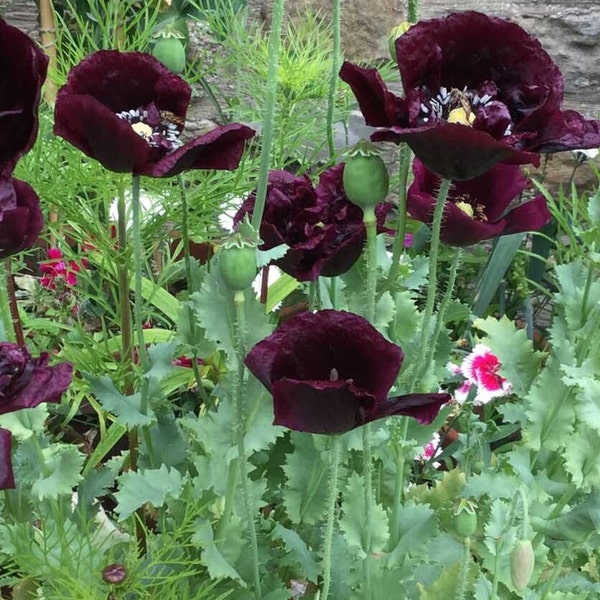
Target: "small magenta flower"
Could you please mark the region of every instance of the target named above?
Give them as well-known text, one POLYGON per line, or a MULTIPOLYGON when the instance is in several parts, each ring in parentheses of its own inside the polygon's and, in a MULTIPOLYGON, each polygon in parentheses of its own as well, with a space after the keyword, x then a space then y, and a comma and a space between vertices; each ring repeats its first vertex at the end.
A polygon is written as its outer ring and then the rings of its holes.
MULTIPOLYGON (((71 384, 73 366, 69 363, 63 363, 49 367, 49 353, 43 353, 37 358, 31 357, 27 348, 21 347, 14 343, 2 342, 0 346, 0 414, 14 412, 26 408, 33 408, 44 402, 60 402, 61 397, 71 384)), ((0 428, 0 489, 6 489, 14 486, 11 462, 11 455, 10 432, 0 428)))
POLYGON ((190 169, 219 169, 232 170, 237 168, 246 143, 256 133, 249 127, 237 123, 225 125, 184 143, 182 139, 186 113, 191 97, 191 87, 182 79, 167 69, 152 56, 137 52, 99 51, 87 57, 70 72, 67 83, 59 90, 56 102, 54 131, 109 170, 158 177, 172 176, 190 169))
POLYGON ((42 85, 46 76, 48 58, 42 50, 24 33, 0 19, 0 102, 0 174, 4 177, 10 176, 19 158, 32 147, 37 135, 38 127, 38 109, 42 85))
POLYGON ((447 17, 421 21, 397 38, 395 46, 405 96, 399 97, 390 92, 378 72, 345 62, 340 72, 340 77, 350 85, 368 125, 381 128, 372 135, 372 141, 406 142, 426 167, 445 178, 463 180, 479 176, 499 162, 514 164, 539 163, 539 153, 551 153, 564 150, 596 148, 600 145, 600 121, 585 120, 578 112, 561 109, 563 98, 563 78, 557 66, 535 38, 514 23, 473 11, 452 13, 447 17))
MULTIPOLYGON (((448 245, 457 246, 465 246, 503 235, 522 232, 539 230, 552 219, 545 200, 541 194, 530 200, 519 203, 519 196, 526 188, 528 182, 517 165, 497 164, 481 176, 464 181, 453 182, 445 205, 441 231, 441 240, 448 245)), ((429 170, 416 158, 413 163, 414 180, 408 190, 407 199, 407 209, 410 216, 431 226, 441 178, 429 170)))
POLYGON ((345 311, 324 310, 314 313, 303 313, 282 324, 275 332, 254 346, 245 359, 245 364, 272 394, 274 406, 274 423, 298 431, 325 434, 340 434, 378 419, 395 415, 413 416, 421 423, 430 423, 436 416, 441 405, 449 401, 450 395, 445 393, 413 394, 388 398, 388 393, 395 381, 404 358, 401 348, 385 339, 370 323, 360 316, 345 311))
POLYGON ((441 441, 441 437, 438 432, 434 432, 431 440, 424 445, 416 454, 415 459, 421 462, 430 462, 435 469, 440 466, 440 462, 433 460, 442 453, 441 441))
POLYGON ((460 366, 449 363, 448 368, 453 374, 463 376, 465 380, 454 393, 454 397, 459 404, 464 403, 470 394, 474 385, 476 392, 472 403, 477 406, 487 404, 495 398, 509 396, 512 392, 512 384, 498 373, 501 364, 497 356, 493 354, 490 348, 482 344, 477 344, 472 351, 463 361, 460 366))
MULTIPOLYGON (((77 274, 80 270, 79 264, 72 260, 67 263, 64 259, 62 251, 58 248, 49 248, 47 254, 48 260, 40 265, 40 269, 43 275, 40 281, 40 285, 45 288, 50 290, 54 290, 61 284, 71 288, 77 286, 77 274)), ((82 266, 85 268, 87 264, 85 257, 82 261, 82 266)))

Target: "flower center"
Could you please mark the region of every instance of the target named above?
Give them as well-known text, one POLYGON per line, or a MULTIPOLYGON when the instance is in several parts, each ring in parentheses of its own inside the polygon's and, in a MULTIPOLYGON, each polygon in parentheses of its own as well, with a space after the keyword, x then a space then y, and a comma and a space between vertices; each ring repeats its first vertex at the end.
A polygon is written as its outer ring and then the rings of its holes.
POLYGON ((485 205, 482 204, 471 198, 470 194, 464 192, 452 200, 457 208, 458 208, 469 217, 477 221, 485 222, 489 221, 485 213, 485 205))
POLYGON ((145 107, 123 111, 116 113, 117 117, 128 122, 136 133, 141 137, 151 146, 157 148, 161 148, 169 152, 175 150, 183 145, 183 142, 179 139, 185 123, 184 119, 168 111, 164 110, 159 111, 155 105, 152 104, 145 107))
POLYGON ((448 89, 442 86, 437 95, 422 103, 420 107, 419 120, 426 123, 433 117, 436 119, 444 119, 451 123, 457 123, 471 127, 476 117, 476 110, 485 105, 492 100, 492 96, 487 93, 481 96, 475 91, 466 89, 466 87, 462 90, 455 88, 448 89))

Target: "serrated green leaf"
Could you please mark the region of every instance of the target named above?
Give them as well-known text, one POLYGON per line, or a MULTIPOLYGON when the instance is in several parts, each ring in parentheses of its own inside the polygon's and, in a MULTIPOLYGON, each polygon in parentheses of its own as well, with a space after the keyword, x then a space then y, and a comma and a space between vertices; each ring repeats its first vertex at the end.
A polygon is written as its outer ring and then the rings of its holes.
POLYGON ((159 382, 168 374, 174 371, 174 367, 172 363, 175 350, 177 345, 174 341, 157 344, 153 344, 148 347, 149 369, 143 376, 147 378, 154 378, 159 382))
POLYGON ((192 541, 202 547, 201 558, 202 563, 207 567, 210 576, 215 579, 228 578, 237 581, 242 587, 246 587, 245 583, 238 572, 225 558, 221 553, 215 542, 213 530, 210 522, 204 520, 196 522, 194 528, 195 530, 192 536, 192 541))
POLYGON ((448 305, 444 317, 444 323, 462 323, 468 320, 471 315, 471 311, 470 307, 463 303, 457 300, 452 300, 448 305))
POLYGON ((600 435, 597 430, 591 428, 584 423, 579 423, 576 429, 568 439, 563 452, 563 456, 565 460, 565 470, 571 474, 572 480, 578 487, 587 490, 600 485, 600 461, 598 461, 598 452, 600 448, 600 435))
POLYGON ((386 290, 381 296, 377 302, 375 309, 375 318, 373 324, 379 331, 384 331, 395 315, 396 308, 391 293, 386 290))
MULTIPOLYGON (((462 562, 446 567, 433 584, 429 586, 425 586, 419 583, 418 585, 419 593, 419 600, 441 600, 445 598, 452 598, 456 595, 463 577, 462 571, 463 567, 462 562)), ((464 583, 466 592, 471 589, 478 574, 476 566, 471 560, 466 568, 468 569, 464 583)))
POLYGON ((285 244, 281 244, 268 250, 257 250, 257 266, 259 269, 273 261, 283 257, 287 252, 291 248, 285 244))
POLYGON ((178 336, 182 343, 189 348, 194 348, 199 356, 205 357, 213 354, 216 350, 216 345, 214 341, 207 339, 205 330, 197 322, 197 318, 194 309, 194 305, 192 301, 182 304, 178 320, 177 330, 178 336))
POLYGON ((563 365, 563 370, 568 374, 562 380, 568 385, 576 385, 577 389, 575 394, 576 402, 576 410, 577 418, 598 433, 600 433, 600 381, 583 375, 581 369, 571 368, 567 365, 563 365))
POLYGON ((119 514, 120 520, 127 518, 143 505, 149 503, 155 507, 161 507, 167 497, 178 498, 181 491, 184 479, 179 471, 173 467, 168 468, 163 464, 160 469, 145 470, 137 472, 129 471, 119 476, 119 489, 114 495, 118 503, 115 510, 119 514))
POLYGON ((327 507, 329 466, 323 459, 320 451, 316 448, 311 435, 294 433, 290 436, 294 446, 293 452, 286 455, 286 462, 283 468, 287 482, 283 492, 284 505, 291 520, 295 523, 315 524, 323 518, 327 507))
POLYGON ((97 397, 103 408, 114 414, 117 418, 119 423, 129 428, 150 425, 154 420, 154 414, 149 406, 144 414, 141 409, 141 395, 138 393, 126 396, 117 390, 112 380, 106 376, 96 377, 86 376, 90 384, 90 391, 97 397))
POLYGON ((75 446, 66 444, 54 444, 41 450, 44 463, 40 467, 40 473, 38 478, 33 484, 31 493, 40 500, 47 498, 54 499, 63 494, 71 494, 74 487, 82 478, 81 470, 85 457, 75 446))
POLYGON ((361 557, 365 556, 367 552, 379 552, 383 550, 389 538, 388 519, 383 507, 372 500, 371 505, 371 511, 369 516, 371 547, 365 548, 367 520, 365 516, 366 512, 365 502, 364 481, 360 475, 353 473, 349 478, 344 494, 343 515, 339 522, 340 528, 343 532, 350 547, 357 549, 361 557))
POLYGON ((316 584, 320 573, 320 569, 312 553, 296 531, 285 528, 281 524, 277 524, 274 528, 271 535, 276 539, 280 539, 284 542, 286 550, 293 558, 300 568, 303 575, 309 580, 316 584))
POLYGON ((10 430, 15 440, 24 440, 30 438, 33 434, 38 434, 44 431, 46 421, 48 417, 48 411, 47 406, 45 403, 33 408, 23 409, 13 412, 0 415, 0 427, 10 430))
POLYGON ((556 358, 552 355, 526 397, 527 407, 526 413, 528 421, 523 430, 523 438, 527 446, 538 452, 543 445, 546 450, 557 450, 564 445, 572 433, 575 419, 575 411, 571 397, 572 391, 563 382, 561 377, 560 364, 556 358))
POLYGON ((422 317, 418 311, 413 297, 410 291, 399 292, 394 294, 395 312, 395 317, 392 326, 390 327, 394 341, 404 348, 412 341, 420 326, 422 317))
POLYGON ((519 396, 523 396, 529 391, 532 382, 538 373, 544 354, 533 349, 532 343, 528 338, 525 330, 516 328, 514 324, 507 318, 497 319, 492 316, 485 319, 475 319, 474 326, 487 334, 483 341, 498 357, 501 363, 500 374, 512 383, 514 392, 519 396))
POLYGON ((389 559, 391 564, 395 564, 401 562, 405 555, 416 556, 430 541, 437 531, 437 524, 434 511, 429 506, 416 504, 412 502, 407 502, 399 508, 398 531, 398 543, 393 550, 389 559))
POLYGON ((520 482, 514 477, 503 473, 496 473, 484 472, 479 475, 475 475, 469 478, 462 493, 466 497, 471 497, 478 498, 483 496, 487 496, 491 499, 504 498, 511 498, 520 486, 520 482))

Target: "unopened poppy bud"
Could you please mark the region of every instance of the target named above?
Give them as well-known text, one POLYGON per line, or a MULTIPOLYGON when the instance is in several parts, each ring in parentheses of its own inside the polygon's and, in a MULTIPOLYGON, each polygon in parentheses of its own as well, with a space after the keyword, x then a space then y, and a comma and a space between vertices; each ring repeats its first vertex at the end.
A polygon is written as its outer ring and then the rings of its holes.
POLYGON ((477 519, 476 506, 468 500, 462 499, 454 511, 454 525, 457 533, 462 537, 469 537, 475 534, 477 527, 477 519))
POLYGON ((535 557, 533 547, 531 541, 527 539, 520 539, 515 544, 511 552, 510 559, 510 566, 511 580, 516 590, 521 591, 527 587, 532 575, 535 563, 535 557))
POLYGON ((389 189, 389 175, 384 162, 376 148, 367 142, 362 141, 352 150, 345 164, 343 174, 343 185, 346 196, 352 203, 364 209, 373 208, 387 197, 389 189))

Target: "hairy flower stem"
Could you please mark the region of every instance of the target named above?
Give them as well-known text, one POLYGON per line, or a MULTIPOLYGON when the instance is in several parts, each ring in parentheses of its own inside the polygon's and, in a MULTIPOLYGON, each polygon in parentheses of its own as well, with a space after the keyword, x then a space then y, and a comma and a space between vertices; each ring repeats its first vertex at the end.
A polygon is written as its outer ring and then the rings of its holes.
POLYGON ((258 599, 262 598, 259 564, 257 536, 254 517, 250 501, 248 486, 248 472, 245 446, 246 420, 246 408, 244 394, 244 384, 245 368, 244 364, 245 350, 245 332, 244 291, 236 291, 234 295, 235 315, 235 322, 234 326, 236 342, 237 364, 237 371, 235 385, 237 415, 236 431, 242 493, 246 514, 248 533, 250 540, 253 562, 254 595, 258 599))
POLYGON ((259 232, 265 205, 268 179, 268 175, 273 137, 275 104, 278 84, 278 72, 282 25, 285 0, 275 0, 273 5, 269 43, 268 69, 267 73, 265 105, 263 123, 261 132, 262 144, 255 204, 252 216, 252 224, 255 230, 259 232))
POLYGON ((408 0, 408 21, 412 24, 417 22, 418 18, 418 0, 408 0))
POLYGON ((328 511, 324 544, 323 573, 323 585, 320 600, 327 600, 331 581, 331 570, 332 548, 336 509, 338 497, 338 480, 340 448, 340 440, 339 436, 335 435, 331 438, 332 442, 331 455, 330 491, 328 501, 328 511))
POLYGON ((141 234, 140 191, 140 177, 133 175, 131 193, 133 247, 134 261, 134 327, 137 335, 139 360, 143 371, 146 371, 148 364, 148 356, 146 350, 142 318, 142 306, 143 302, 142 291, 143 267, 143 250, 141 234))
POLYGON ((14 281, 11 271, 11 259, 9 256, 4 263, 4 271, 6 287, 2 287, 0 300, 2 308, 2 317, 5 337, 9 341, 15 341, 20 346, 25 346, 25 340, 16 297, 14 281))
POLYGON ((448 281, 445 293, 440 304, 436 320, 434 332, 429 347, 425 363, 428 365, 433 363, 435 352, 441 331, 445 322, 445 315, 453 295, 458 269, 461 263, 463 253, 462 248, 455 248, 449 273, 448 281))
POLYGON ((432 224, 431 240, 429 258, 429 267, 428 286, 425 310, 423 317, 419 348, 419 354, 414 366, 412 382, 409 391, 414 392, 417 385, 423 375, 426 374, 431 364, 425 362, 428 346, 429 348, 429 333, 431 321, 433 314, 437 289, 438 255, 439 255, 441 227, 445 203, 450 189, 451 181, 444 178, 441 182, 434 213, 432 224))
MULTIPOLYGON (((367 423, 362 427, 363 455, 363 468, 365 503, 365 525, 364 548, 366 556, 363 562, 365 591, 365 599, 370 600, 372 597, 372 592, 370 556, 372 550, 371 529, 371 520, 373 493, 372 486, 372 462, 370 442, 371 425, 367 423)), ((373 207, 364 208, 363 221, 367 236, 366 261, 367 274, 366 285, 366 318, 372 325, 375 319, 377 275, 376 218, 373 207)))
POLYGON ((406 233, 407 211, 407 187, 408 171, 410 163, 410 149, 407 144, 401 142, 399 150, 399 171, 398 194, 398 203, 396 221, 396 231, 392 248, 392 263, 389 272, 385 288, 389 288, 394 284, 399 272, 400 261, 400 257, 404 249, 404 242, 406 233))
POLYGON ((456 591, 454 598, 456 600, 464 600, 466 596, 468 585, 468 573, 471 560, 471 554, 470 550, 471 542, 470 536, 463 538, 463 559, 461 563, 458 581, 456 591))
MULTIPOLYGON (((189 237, 189 226, 187 197, 184 178, 180 173, 178 180, 181 202, 182 219, 181 220, 181 239, 183 247, 184 257, 184 266, 189 295, 197 291, 194 279, 192 273, 189 237)), ((198 364, 198 354, 196 346, 191 347, 192 355, 192 367, 197 389, 202 401, 207 408, 211 408, 211 404, 203 384, 198 364)), ((188 325, 192 339, 196 339, 196 323, 191 305, 186 311, 189 318, 188 325)))
POLYGON ((133 355, 132 322, 131 309, 129 297, 129 280, 127 234, 127 220, 125 196, 124 188, 120 185, 117 203, 117 231, 119 250, 119 261, 118 274, 120 309, 121 351, 121 360, 125 367, 124 384, 124 394, 128 395, 133 393, 135 374, 133 364, 133 355))
POLYGON ((334 132, 333 123, 339 71, 341 59, 341 0, 333 0, 332 29, 333 45, 332 58, 332 68, 329 85, 327 112, 327 135, 329 154, 332 160, 335 155, 334 132))

